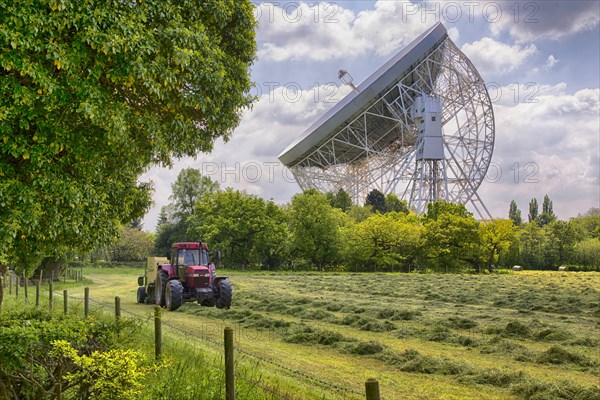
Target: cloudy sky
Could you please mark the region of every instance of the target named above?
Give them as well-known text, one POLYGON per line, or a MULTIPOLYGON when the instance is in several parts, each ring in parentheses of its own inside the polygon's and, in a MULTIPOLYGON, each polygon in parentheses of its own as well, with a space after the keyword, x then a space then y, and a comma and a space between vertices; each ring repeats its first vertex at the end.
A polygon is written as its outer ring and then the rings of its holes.
POLYGON ((437 22, 442 22, 457 45, 472 61, 486 82, 493 102, 496 125, 495 147, 491 168, 478 193, 494 217, 506 218, 510 201, 514 198, 526 219, 529 199, 536 197, 540 203, 545 194, 550 195, 558 218, 567 219, 594 207, 600 207, 600 1, 423 1, 282 1, 255 3, 255 16, 258 21, 258 59, 252 69, 253 93, 259 99, 247 113, 228 143, 218 142, 212 154, 200 154, 194 159, 179 160, 172 169, 153 168, 141 179, 155 181, 154 206, 143 221, 145 230, 154 231, 159 209, 169 202, 170 188, 182 168, 195 167, 221 184, 285 204, 300 190, 290 173, 279 165, 277 156, 315 120, 350 91, 337 78, 338 69, 347 69, 359 84, 418 35, 437 22))

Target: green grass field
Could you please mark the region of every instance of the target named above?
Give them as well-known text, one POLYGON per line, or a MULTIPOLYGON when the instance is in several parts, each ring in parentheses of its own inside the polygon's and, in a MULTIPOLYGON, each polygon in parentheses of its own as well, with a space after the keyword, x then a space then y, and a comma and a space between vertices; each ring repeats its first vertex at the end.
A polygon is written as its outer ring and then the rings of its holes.
MULTIPOLYGON (((366 378, 374 377, 379 380, 383 399, 600 399, 600 337, 600 273, 526 272, 489 275, 469 275, 270 273, 228 272, 234 288, 234 302, 231 310, 219 310, 188 303, 175 312, 165 312, 164 319, 169 326, 193 333, 178 339, 175 333, 165 338, 180 345, 191 342, 210 353, 218 350, 213 341, 222 340, 224 326, 235 327, 239 367, 252 369, 261 381, 294 399, 317 399, 360 398, 366 378)), ((141 272, 129 269, 88 269, 85 274, 91 281, 92 298, 109 303, 114 296, 121 296, 123 308, 139 315, 150 315, 152 307, 135 304, 136 275, 141 272)), ((70 292, 84 289, 71 288, 70 292)))

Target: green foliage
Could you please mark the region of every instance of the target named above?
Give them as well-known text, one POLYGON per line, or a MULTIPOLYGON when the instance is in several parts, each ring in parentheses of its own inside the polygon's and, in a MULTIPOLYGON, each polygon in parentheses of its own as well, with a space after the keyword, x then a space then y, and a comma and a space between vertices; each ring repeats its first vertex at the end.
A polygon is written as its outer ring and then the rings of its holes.
POLYGON ((163 257, 167 254, 170 254, 171 246, 174 243, 179 242, 190 241, 198 238, 190 238, 187 233, 187 230, 189 225, 186 220, 180 220, 176 222, 167 222, 157 226, 157 232, 154 245, 153 255, 163 257))
POLYGON ((177 217, 181 219, 185 219, 189 216, 194 214, 195 203, 205 194, 216 192, 219 188, 218 182, 213 182, 210 177, 202 176, 200 170, 193 168, 188 168, 180 171, 175 182, 171 185, 172 193, 170 198, 173 202, 177 217))
POLYGON ((463 204, 458 204, 437 200, 433 202, 428 204, 427 212, 425 213, 424 217, 426 221, 436 220, 443 214, 447 214, 454 215, 459 217, 466 218, 472 217, 472 213, 469 212, 463 204))
POLYGON ((367 196, 365 202, 365 206, 372 206, 374 212, 384 213, 388 211, 385 197, 383 193, 376 189, 373 189, 367 196))
POLYGON ((510 204, 508 218, 512 220, 515 226, 520 226, 522 223, 521 211, 519 210, 515 201, 516 200, 512 200, 510 204))
POLYGON ((154 240, 153 235, 131 227, 129 226, 121 226, 121 233, 119 242, 115 245, 109 248, 110 256, 110 260, 119 262, 128 261, 144 261, 152 252, 154 245, 154 240))
POLYGON ((285 224, 285 218, 283 212, 271 202, 266 202, 261 198, 228 188, 226 191, 205 194, 197 203, 194 215, 188 218, 187 238, 199 238, 210 244, 211 248, 221 250, 225 261, 226 265, 244 268, 261 263, 271 266, 276 265, 285 254, 288 234, 285 224))
POLYGON ((341 209, 343 212, 347 212, 352 206, 352 200, 349 194, 342 188, 340 188, 337 193, 334 194, 329 191, 326 195, 332 207, 341 209))
POLYGON ((545 265, 551 267, 557 267, 563 264, 569 263, 573 259, 574 251, 574 247, 577 241, 577 233, 574 227, 570 222, 560 221, 552 221, 544 227, 546 234, 545 265))
POLYGON ((545 226, 552 222, 556 220, 556 217, 553 211, 553 207, 552 202, 546 194, 544 197, 542 208, 542 213, 538 216, 536 220, 541 226, 545 226))
POLYGON ((401 212, 407 214, 409 213, 409 209, 408 204, 406 200, 400 200, 396 194, 392 193, 388 193, 385 198, 386 207, 388 211, 397 212, 401 212))
POLYGON ((347 217, 339 210, 331 207, 325 195, 309 190, 292 198, 289 214, 289 224, 292 237, 292 254, 310 262, 320 271, 327 265, 333 265, 338 259, 342 247, 340 229, 347 222, 347 217))
POLYGON ((464 205, 460 205, 438 201, 429 204, 427 213, 424 218, 425 224, 425 236, 426 258, 428 266, 440 271, 460 271, 470 266, 478 270, 482 262, 481 238, 478 223, 466 209, 464 205))
POLYGON ((588 268, 591 270, 600 271, 600 239, 596 238, 590 238, 582 241, 574 245, 574 261, 578 264, 588 268))
POLYGON ((413 214, 408 216, 403 213, 390 212, 382 215, 378 213, 371 216, 365 220, 354 225, 349 225, 345 230, 345 260, 353 266, 353 270, 373 271, 382 270, 391 270, 403 268, 407 270, 415 262, 423 243, 422 237, 424 230, 417 217, 413 214))
POLYGON ((538 203, 536 198, 534 198, 530 200, 529 205, 528 222, 536 222, 538 219, 539 210, 538 203))
POLYGON ((570 221, 576 228, 580 236, 584 238, 595 238, 600 239, 600 215, 588 215, 586 216, 581 216, 576 218, 572 218, 570 221))
POLYGON ((352 221, 356 223, 359 223, 365 220, 373 214, 373 206, 359 206, 353 205, 348 212, 348 214, 352 221))
POLYGON ((79 355, 77 350, 66 340, 55 340, 51 343, 53 348, 49 356, 60 359, 62 363, 69 364, 72 371, 64 376, 65 386, 73 386, 77 392, 76 398, 105 400, 118 399, 129 400, 138 399, 143 390, 142 381, 149 369, 143 367, 144 359, 141 353, 131 350, 110 349, 102 352, 94 351, 89 355, 79 355))
POLYGON ((110 395, 116 390, 126 394, 132 387, 128 377, 118 375, 127 371, 115 370, 110 366, 128 366, 139 373, 140 359, 126 351, 119 351, 119 347, 129 343, 137 326, 130 322, 117 322, 93 318, 83 319, 69 316, 60 318, 53 317, 48 312, 30 308, 11 310, 0 315, 0 381, 4 385, 0 388, 9 398, 20 399, 50 399, 60 392, 65 399, 87 398, 94 384, 94 398, 115 398, 110 395), (81 363, 75 362, 74 354, 78 356, 81 363), (87 373, 95 373, 95 379, 87 373), (101 367, 105 372, 95 369, 101 367))
POLYGON ((30 266, 63 246, 83 251, 113 242, 118 236, 119 224, 141 218, 150 204, 151 185, 137 180, 151 163, 170 164, 173 157, 192 156, 201 151, 209 151, 217 137, 227 139, 239 122, 241 113, 251 105, 249 68, 255 57, 255 22, 252 3, 246 0, 214 0, 201 3, 160 0, 137 2, 76 0, 55 1, 44 0, 36 2, 1 2, 0 7, 0 69, 0 177, 0 256, 13 260, 17 257, 30 266))
POLYGON ((481 241, 483 248, 484 257, 487 261, 488 267, 491 271, 493 267, 498 261, 500 252, 508 249, 514 238, 515 231, 512 219, 504 220, 495 219, 490 221, 486 221, 480 224, 480 231, 481 241))
POLYGON ((540 267, 544 265, 544 252, 546 240, 546 235, 536 222, 530 222, 522 226, 520 233, 521 256, 520 258, 523 265, 527 267, 540 267))

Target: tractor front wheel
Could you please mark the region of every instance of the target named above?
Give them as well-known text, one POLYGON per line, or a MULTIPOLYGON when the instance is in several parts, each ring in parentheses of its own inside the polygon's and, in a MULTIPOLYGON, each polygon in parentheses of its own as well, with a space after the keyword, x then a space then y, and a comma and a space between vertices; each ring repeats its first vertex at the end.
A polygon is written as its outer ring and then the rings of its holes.
POLYGON ((155 304, 162 307, 165 306, 165 293, 168 279, 168 275, 166 271, 159 270, 156 277, 155 282, 155 304))
POLYGON ((220 309, 228 309, 231 307, 232 299, 232 289, 231 284, 227 279, 222 279, 217 282, 215 286, 217 290, 216 301, 216 307, 220 309))
POLYGON ((172 280, 167 283, 165 291, 165 304, 166 308, 170 311, 174 311, 180 307, 182 303, 182 299, 183 287, 180 281, 176 280, 172 280))

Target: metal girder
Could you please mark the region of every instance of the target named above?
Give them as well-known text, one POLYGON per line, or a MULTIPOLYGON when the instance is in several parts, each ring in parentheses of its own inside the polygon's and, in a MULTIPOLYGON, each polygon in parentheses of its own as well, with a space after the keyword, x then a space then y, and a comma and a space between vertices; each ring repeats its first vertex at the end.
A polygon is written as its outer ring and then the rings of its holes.
POLYGON ((410 207, 419 212, 426 211, 428 202, 438 199, 464 204, 471 203, 481 218, 492 218, 476 192, 487 172, 493 154, 495 127, 492 104, 483 80, 470 61, 449 38, 445 37, 428 55, 424 57, 396 84, 376 99, 362 112, 327 140, 321 143, 309 154, 290 168, 302 189, 315 188, 323 192, 335 192, 342 188, 350 194, 355 204, 361 204, 371 190, 377 189, 385 193, 395 193, 408 202, 410 207), (414 99, 423 94, 439 97, 442 104, 442 124, 445 160, 416 160, 417 133, 410 112, 414 99))

